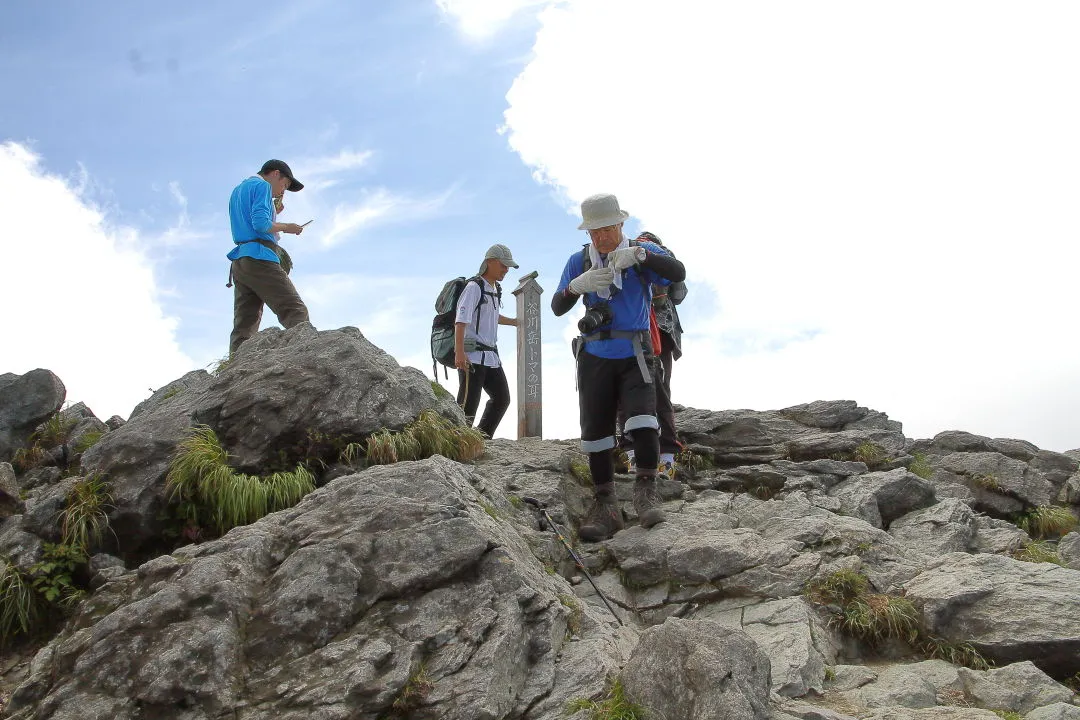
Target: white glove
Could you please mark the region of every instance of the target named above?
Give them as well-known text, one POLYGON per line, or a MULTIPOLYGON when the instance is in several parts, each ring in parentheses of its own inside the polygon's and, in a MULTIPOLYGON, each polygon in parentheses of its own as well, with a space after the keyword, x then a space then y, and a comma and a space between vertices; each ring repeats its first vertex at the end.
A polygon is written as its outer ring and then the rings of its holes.
POLYGON ((638 247, 627 247, 614 250, 607 258, 609 265, 616 271, 620 271, 625 270, 645 260, 646 252, 644 248, 638 247))
POLYGON ((614 281, 614 269, 610 266, 606 267, 594 268, 576 277, 569 282, 568 289, 578 295, 583 295, 589 292, 597 292, 611 285, 614 281))

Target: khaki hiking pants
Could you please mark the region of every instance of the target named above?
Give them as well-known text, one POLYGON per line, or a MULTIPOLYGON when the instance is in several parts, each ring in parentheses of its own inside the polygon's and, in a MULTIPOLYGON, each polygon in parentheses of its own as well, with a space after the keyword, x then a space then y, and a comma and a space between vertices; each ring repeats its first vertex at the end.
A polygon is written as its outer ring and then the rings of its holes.
POLYGON ((234 325, 230 338, 230 355, 234 353, 242 343, 258 331, 261 320, 264 303, 273 311, 281 325, 287 329, 299 323, 309 321, 308 311, 290 279, 279 263, 246 257, 242 257, 232 262, 232 274, 234 286, 234 325))

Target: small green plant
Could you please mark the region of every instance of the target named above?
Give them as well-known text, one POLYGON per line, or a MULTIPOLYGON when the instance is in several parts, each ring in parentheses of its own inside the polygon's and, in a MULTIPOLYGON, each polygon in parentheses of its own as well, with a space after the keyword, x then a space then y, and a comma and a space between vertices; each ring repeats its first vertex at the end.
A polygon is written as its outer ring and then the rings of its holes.
POLYGON ((775 495, 777 491, 765 484, 758 484, 748 489, 748 492, 755 497, 760 500, 766 501, 772 499, 775 495))
POLYGON ((412 716, 413 712, 418 709, 423 701, 433 688, 434 684, 426 672, 424 664, 420 663, 411 674, 392 704, 388 712, 381 716, 386 720, 403 720, 412 716))
POLYGON ((432 380, 431 383, 432 388, 437 399, 453 399, 453 395, 436 380, 432 380))
POLYGON ((0 559, 0 648, 9 639, 19 634, 30 634, 33 629, 37 627, 45 611, 41 598, 32 586, 32 578, 5 559, 0 559))
POLYGON ((500 517, 496 508, 492 505, 484 501, 480 501, 480 504, 486 514, 496 521, 500 520, 500 517))
POLYGON ((712 456, 693 452, 689 447, 685 447, 676 457, 676 464, 694 471, 713 469, 716 466, 712 456))
POLYGON ((1014 552, 1012 556, 1017 559, 1022 561, 1039 563, 1043 562, 1064 565, 1055 547, 1046 541, 1029 541, 1024 544, 1022 548, 1014 552))
POLYGON ((569 636, 579 635, 582 628, 583 608, 580 601, 573 595, 567 594, 559 594, 558 598, 561 604, 569 610, 566 629, 569 636))
POLYGON ((884 594, 871 593, 854 600, 845 607, 840 615, 835 618, 834 625, 840 629, 873 645, 878 644, 890 638, 897 638, 913 644, 919 636, 920 614, 911 601, 905 598, 884 594))
POLYGON ((836 674, 835 669, 831 666, 826 666, 824 670, 824 680, 827 682, 834 682, 836 679, 836 674))
POLYGON ((923 479, 929 479, 933 474, 933 468, 923 453, 914 453, 913 456, 914 459, 908 468, 910 472, 923 479))
POLYGON ((86 592, 77 586, 74 579, 78 568, 86 563, 86 555, 77 548, 61 544, 44 543, 43 559, 31 567, 29 573, 34 590, 47 602, 63 610, 67 610, 79 601, 86 592))
POLYGON ((849 569, 841 569, 812 582, 807 587, 807 595, 815 603, 826 605, 836 605, 842 607, 867 593, 869 589, 869 580, 865 575, 849 569))
POLYGON ((196 528, 214 526, 221 534, 234 527, 251 523, 270 513, 293 506, 305 495, 314 489, 314 476, 301 464, 291 472, 277 472, 265 478, 238 473, 227 464, 228 456, 212 429, 205 425, 191 428, 172 459, 166 479, 166 486, 171 500, 187 513, 181 518, 196 528))
POLYGON ((166 400, 170 399, 178 395, 183 389, 179 386, 173 386, 164 393, 161 399, 166 400))
POLYGON ((572 459, 569 465, 570 473, 580 485, 587 487, 593 487, 593 482, 590 467, 586 461, 579 459, 572 459))
POLYGON ((995 475, 987 473, 976 473, 970 476, 973 484, 980 489, 993 492, 1001 492, 1001 485, 999 480, 995 475))
POLYGON ((66 418, 58 411, 51 416, 31 435, 30 442, 46 449, 58 447, 66 443, 72 430, 78 422, 75 418, 66 418))
POLYGON ((1040 506, 1032 509, 1020 516, 1016 521, 1016 525, 1033 537, 1041 539, 1051 537, 1057 537, 1066 534, 1076 527, 1078 523, 1077 518, 1066 508, 1059 506, 1040 506))
POLYGON ((864 463, 868 468, 873 469, 884 464, 888 456, 887 450, 879 445, 869 441, 865 441, 857 446, 852 454, 855 461, 864 463))
POLYGON ((12 464, 14 469, 20 473, 24 473, 37 466, 45 459, 46 454, 43 448, 33 444, 26 447, 16 449, 12 458, 12 464))
POLYGON ((522 499, 518 496, 510 495, 508 499, 510 503, 514 508, 519 510, 524 507, 524 503, 522 499))
POLYGON ((66 505, 60 516, 62 543, 77 549, 87 556, 93 547, 100 543, 109 524, 107 512, 112 499, 107 484, 97 474, 76 481, 66 500, 66 505))
POLYGON ((1005 720, 1023 720, 1023 716, 1018 712, 1006 710, 993 710, 994 713, 1005 720))
POLYGON ((617 678, 610 682, 604 696, 598 700, 582 698, 576 698, 570 701, 568 707, 571 712, 588 711, 590 720, 645 720, 646 712, 643 707, 628 700, 621 680, 617 678))
POLYGON ((105 432, 100 430, 89 430, 80 437, 76 443, 74 449, 77 454, 85 453, 89 448, 93 446, 104 436, 105 432))

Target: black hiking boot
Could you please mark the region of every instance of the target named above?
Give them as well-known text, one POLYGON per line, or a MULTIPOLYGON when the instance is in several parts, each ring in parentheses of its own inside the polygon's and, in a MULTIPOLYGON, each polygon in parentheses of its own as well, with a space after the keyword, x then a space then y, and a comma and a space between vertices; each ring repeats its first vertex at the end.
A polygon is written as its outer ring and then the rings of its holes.
POLYGON ((641 527, 648 529, 657 524, 666 520, 666 514, 661 508, 662 501, 656 489, 655 477, 650 475, 639 475, 635 481, 633 492, 633 505, 638 516, 641 527))
POLYGON ((597 492, 593 505, 584 521, 578 530, 578 535, 581 540, 588 542, 596 542, 608 539, 617 531, 624 528, 624 522, 613 487, 609 492, 597 492))

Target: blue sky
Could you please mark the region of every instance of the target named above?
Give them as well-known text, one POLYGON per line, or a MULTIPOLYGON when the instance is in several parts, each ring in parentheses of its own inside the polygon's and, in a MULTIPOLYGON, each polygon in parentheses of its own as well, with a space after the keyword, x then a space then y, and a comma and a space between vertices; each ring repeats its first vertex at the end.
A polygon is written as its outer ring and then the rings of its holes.
MULTIPOLYGON (((577 202, 595 192, 616 192, 639 226, 655 231, 688 263, 687 354, 674 371, 674 400, 698 407, 770 409, 820 399, 854 399, 900 420, 911 438, 953 429, 1026 439, 1057 451, 1080 446, 1073 269, 1080 258, 1078 96, 1080 9, 1061 0, 1032 5, 997 0, 882 4, 841 0, 763 4, 594 0, 401 0, 391 3, 273 2, 250 4, 7 3, 0 6, 0 215, 13 220, 0 242, 15 272, 5 290, 35 310, 14 319, 0 354, 0 372, 50 367, 100 415, 126 414, 151 389, 224 356, 231 323, 226 206, 231 188, 271 156, 287 160, 308 188, 287 198, 284 221, 315 220, 302 236, 284 241, 298 264, 293 277, 319 329, 353 325, 402 362, 430 373, 427 339, 434 296, 447 278, 474 272, 487 245, 504 242, 550 294, 569 255, 586 239, 575 230, 577 202)), ((545 314, 545 435, 576 437, 576 400, 567 348, 573 320, 545 314)), ((504 357, 513 364, 513 334, 503 329, 504 357)), ((513 410, 498 434, 514 433, 513 410)))

